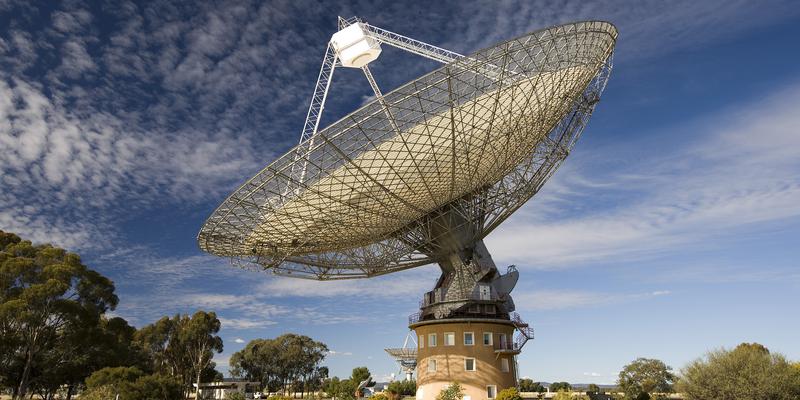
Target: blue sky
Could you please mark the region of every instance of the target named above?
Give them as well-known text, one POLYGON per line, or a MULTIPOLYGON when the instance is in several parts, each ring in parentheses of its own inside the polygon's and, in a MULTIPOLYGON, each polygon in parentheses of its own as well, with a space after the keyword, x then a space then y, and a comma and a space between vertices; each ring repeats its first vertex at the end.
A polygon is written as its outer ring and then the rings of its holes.
MULTIPOLYGON (((40 242, 53 242, 81 253, 88 265, 115 280, 121 300, 116 313, 140 327, 164 315, 214 309, 222 320, 225 351, 215 359, 223 370, 229 356, 250 339, 297 331, 327 343, 332 350, 326 361, 335 375, 346 376, 354 366, 367 365, 379 380, 398 370, 382 349, 403 344, 408 314, 415 312, 419 296, 434 284, 438 267, 428 266, 375 279, 332 283, 285 279, 240 270, 199 251, 194 238, 206 216, 238 185, 297 142, 326 42, 336 27, 336 15, 357 15, 374 24, 463 54, 549 25, 583 19, 608 19, 620 28, 614 72, 600 105, 572 155, 541 192, 486 240, 498 265, 517 264, 522 274, 514 295, 521 316, 535 325, 537 337, 519 358, 520 374, 536 380, 611 383, 623 365, 639 356, 659 358, 677 369, 710 349, 754 340, 797 360, 800 293, 800 7, 791 1, 469 2, 306 3, 297 1, 238 3, 51 2, 46 6, 0 0, 0 227, 40 242)), ((384 92, 435 67, 433 63, 387 47, 372 69, 384 92)), ((337 72, 323 124, 336 120, 371 94, 367 82, 355 71, 337 72)))

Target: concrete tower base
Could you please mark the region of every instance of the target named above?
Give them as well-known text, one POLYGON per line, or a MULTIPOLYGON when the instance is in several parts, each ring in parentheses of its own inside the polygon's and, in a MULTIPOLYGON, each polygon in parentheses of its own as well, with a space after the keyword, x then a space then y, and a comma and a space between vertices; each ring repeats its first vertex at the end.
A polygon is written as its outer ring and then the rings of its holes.
POLYGON ((512 343, 515 327, 512 321, 501 319, 471 318, 455 318, 449 319, 422 321, 411 324, 409 328, 415 330, 418 338, 417 377, 416 400, 434 400, 441 390, 454 382, 458 382, 464 389, 464 400, 484 400, 496 398, 497 394, 503 389, 517 386, 515 357, 519 352, 512 343))

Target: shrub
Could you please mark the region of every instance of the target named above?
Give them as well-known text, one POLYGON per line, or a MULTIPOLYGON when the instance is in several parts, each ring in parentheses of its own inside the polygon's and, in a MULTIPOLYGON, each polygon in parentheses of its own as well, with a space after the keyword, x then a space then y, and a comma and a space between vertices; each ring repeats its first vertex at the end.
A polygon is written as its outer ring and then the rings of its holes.
POLYGON ((386 391, 400 396, 414 396, 416 393, 416 382, 412 380, 404 380, 400 381, 394 381, 389 384, 386 391))
POLYGON ((800 398, 800 375, 781 354, 771 354, 767 348, 758 344, 743 343, 732 350, 725 349, 709 352, 704 359, 698 359, 681 370, 682 376, 677 385, 679 391, 685 393, 690 400, 721 399, 770 399, 779 400, 800 398))
POLYGON ((183 399, 183 388, 179 381, 172 377, 156 374, 151 375, 146 375, 139 378, 132 384, 126 385, 120 396, 120 400, 179 400, 183 399))
POLYGON ((82 400, 103 400, 114 399, 118 393, 110 384, 105 386, 96 386, 87 390, 80 394, 79 398, 82 400))
POLYGON ((88 377, 86 378, 85 382, 88 389, 97 389, 102 387, 109 386, 115 391, 119 390, 123 384, 135 382, 139 378, 145 374, 142 371, 134 367, 120 367, 110 368, 111 367, 98 370, 88 377))
POLYGON ((463 400, 463 389, 461 385, 456 382, 452 382, 448 387, 443 390, 437 395, 436 400, 463 400))
POLYGON ((523 400, 517 389, 513 387, 510 388, 507 388, 500 391, 497 395, 496 400, 523 400))
POLYGON ((375 400, 390 400, 388 396, 384 393, 375 393, 374 395, 370 397, 370 399, 375 400))
POLYGON ((227 393, 225 399, 228 400, 246 400, 246 398, 244 394, 240 392, 229 392, 231 393, 227 393))

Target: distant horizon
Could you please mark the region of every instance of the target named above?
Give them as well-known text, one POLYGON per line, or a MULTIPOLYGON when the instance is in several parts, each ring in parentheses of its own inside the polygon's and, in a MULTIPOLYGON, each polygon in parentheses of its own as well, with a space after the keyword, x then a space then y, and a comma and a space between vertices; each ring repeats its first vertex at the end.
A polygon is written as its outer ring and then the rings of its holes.
MULTIPOLYGON (((791 1, 745 2, 569 1, 562 3, 503 1, 488 7, 482 2, 431 2, 410 7, 395 2, 323 4, 308 2, 169 5, 157 2, 53 3, 36 5, 0 1, 0 77, 0 81, 0 228, 39 243, 52 243, 80 254, 85 264, 113 280, 121 302, 109 316, 120 316, 139 329, 163 316, 204 310, 218 313, 225 350, 213 359, 228 377, 229 357, 252 340, 294 331, 327 344, 331 376, 348 377, 353 367, 367 366, 378 381, 400 370, 383 349, 400 346, 423 293, 433 288, 440 268, 429 265, 366 280, 323 282, 286 278, 233 268, 228 260, 201 253, 195 238, 206 217, 237 187, 297 143, 325 49, 339 16, 358 16, 372 24, 463 54, 545 27, 580 20, 608 20, 620 29, 614 68, 606 90, 575 149, 538 194, 484 240, 500 271, 515 263, 521 277, 512 295, 520 315, 534 327, 536 336, 518 357, 519 375, 540 382, 581 381, 613 386, 622 367, 639 357, 661 359, 675 371, 711 350, 755 341, 794 360, 800 360, 796 336, 800 322, 792 318, 800 301, 800 156, 800 66, 800 7, 791 1)), ((370 68, 384 93, 438 66, 435 62, 387 47, 370 68)), ((370 98, 372 89, 361 74, 343 69, 336 73, 321 125, 336 121, 370 98)))

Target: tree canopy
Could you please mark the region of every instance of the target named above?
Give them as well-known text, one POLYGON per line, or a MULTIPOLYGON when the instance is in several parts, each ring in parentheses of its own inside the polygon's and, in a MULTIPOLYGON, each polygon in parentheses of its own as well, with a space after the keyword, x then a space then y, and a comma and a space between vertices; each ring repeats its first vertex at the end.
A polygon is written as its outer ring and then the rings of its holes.
POLYGON ((800 369, 790 364, 783 355, 771 352, 765 347, 756 343, 742 343, 732 350, 722 349, 709 352, 706 356, 691 363, 681 370, 681 378, 678 383, 678 389, 693 400, 721 399, 740 400, 767 400, 800 399, 800 369))
MULTIPOLYGON (((192 316, 166 317, 138 331, 120 317, 107 318, 105 313, 115 307, 118 301, 112 281, 84 265, 78 255, 50 245, 34 245, 14 234, 0 231, 0 388, 9 388, 16 400, 36 391, 45 398, 52 398, 55 392, 66 386, 68 400, 93 372, 105 370, 117 382, 137 382, 138 387, 148 387, 167 397, 177 381, 187 394, 192 382, 211 380, 218 375, 211 360, 213 353, 222 351, 222 340, 216 335, 221 326, 214 312, 199 311, 192 316), (113 367, 123 367, 135 377, 117 375, 113 367)), ((105 391, 116 390, 116 386, 101 385, 93 394, 106 399, 105 391)), ((146 392, 143 398, 164 398, 150 396, 157 392, 146 392)))
POLYGON ((81 399, 98 400, 103 400, 119 396, 119 400, 179 400, 184 398, 182 385, 176 378, 158 374, 147 375, 137 368, 133 367, 119 367, 117 368, 104 368, 94 373, 86 379, 87 391, 81 395, 81 399))
POLYGON ((50 245, 35 245, 13 234, 0 231, 0 344, 0 377, 4 386, 14 386, 13 398, 24 398, 32 385, 44 388, 54 382, 60 384, 84 378, 77 372, 82 365, 103 362, 89 359, 85 352, 88 348, 86 340, 99 330, 104 330, 101 325, 102 315, 109 310, 113 310, 118 301, 113 282, 85 266, 78 255, 50 245))
POLYGON ((416 380, 396 380, 389 383, 389 384, 386 390, 387 391, 392 394, 399 397, 406 396, 414 396, 416 393, 416 380))
POLYGON ((251 341, 241 350, 233 354, 230 360, 231 372, 234 376, 260 382, 271 391, 280 389, 285 392, 290 384, 300 387, 301 391, 319 387, 322 381, 327 375, 327 368, 320 366, 328 351, 327 346, 306 336, 294 334, 285 334, 273 339, 256 339, 251 341))
POLYGON ((661 361, 656 359, 639 358, 625 366, 619 374, 618 385, 625 394, 626 398, 634 399, 643 398, 647 399, 651 393, 668 393, 672 391, 672 384, 676 378, 672 372, 672 368, 661 361))
POLYGON ((518 385, 520 392, 545 392, 546 388, 539 382, 535 382, 531 379, 527 378, 521 378, 518 385))
POLYGON ((223 349, 222 339, 217 334, 221 326, 220 322, 213 312, 198 311, 193 316, 183 315, 176 315, 172 318, 164 317, 152 324, 146 326, 135 333, 135 341, 150 361, 149 370, 177 378, 181 383, 187 393, 191 391, 192 383, 199 384, 205 380, 215 378, 214 364, 211 360, 214 353, 220 353, 223 349))
POLYGON ((554 382, 549 385, 550 392, 551 391, 552 391, 556 392, 561 390, 570 391, 572 388, 571 384, 567 382, 554 382))

